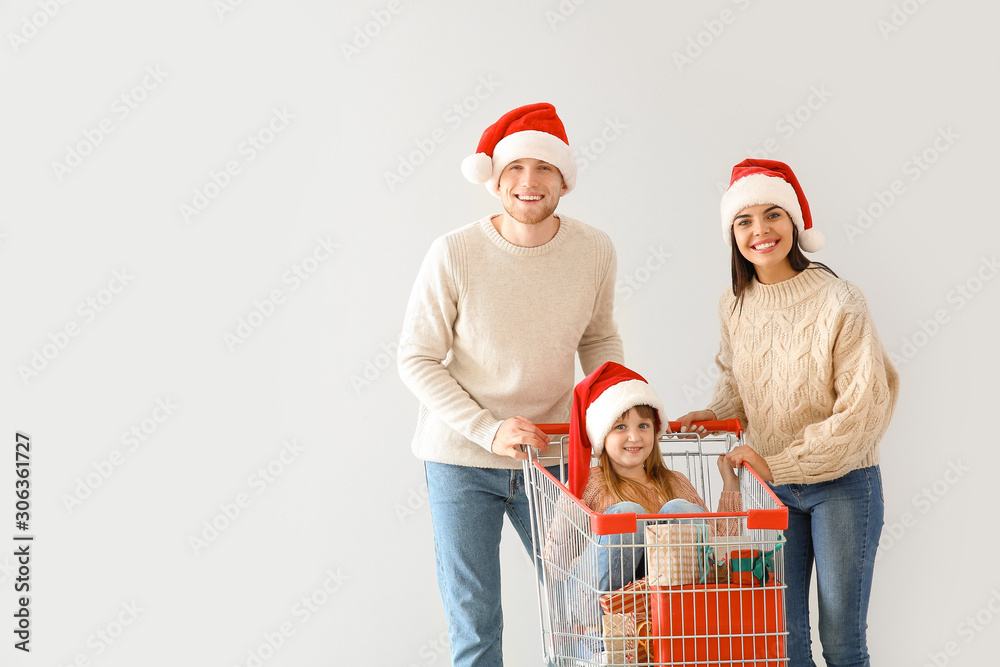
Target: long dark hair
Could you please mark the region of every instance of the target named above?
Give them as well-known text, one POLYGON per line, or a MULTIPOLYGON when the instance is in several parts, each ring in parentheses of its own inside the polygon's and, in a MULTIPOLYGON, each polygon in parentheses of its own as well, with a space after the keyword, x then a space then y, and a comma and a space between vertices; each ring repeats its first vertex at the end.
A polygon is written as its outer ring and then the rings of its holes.
MULTIPOLYGON (((732 251, 731 261, 732 283, 733 292, 736 299, 734 310, 738 304, 742 312, 742 303, 745 292, 749 286, 752 279, 756 277, 756 267, 742 255, 737 245, 733 229, 730 227, 730 240, 732 251)), ((808 269, 820 269, 826 271, 835 277, 839 277, 834 271, 823 263, 810 260, 804 256, 798 244, 799 228, 793 224, 792 245, 787 256, 790 262, 792 269, 798 272, 808 269)))

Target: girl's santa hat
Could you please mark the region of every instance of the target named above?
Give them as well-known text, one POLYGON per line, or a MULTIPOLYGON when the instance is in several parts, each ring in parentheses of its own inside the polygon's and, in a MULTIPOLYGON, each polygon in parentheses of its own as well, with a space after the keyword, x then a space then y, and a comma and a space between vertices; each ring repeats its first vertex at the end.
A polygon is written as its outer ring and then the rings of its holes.
POLYGON ((733 167, 730 187, 723 196, 721 202, 722 229, 725 242, 730 245, 734 219, 739 212, 748 207, 763 204, 773 204, 779 206, 787 212, 798 230, 798 242, 801 249, 810 253, 819 251, 825 243, 824 235, 814 228, 808 203, 795 175, 787 164, 778 161, 761 159, 747 159, 733 167))
POLYGON ((663 403, 642 376, 616 362, 607 362, 575 386, 571 411, 569 434, 569 489, 575 496, 580 497, 586 485, 592 456, 599 456, 603 450, 605 438, 621 415, 633 407, 646 404, 656 410, 655 437, 659 438, 665 430, 667 421, 663 403))
POLYGON ((553 105, 546 103, 536 103, 514 109, 503 116, 482 134, 476 153, 465 158, 462 163, 462 172, 472 183, 485 184, 489 192, 499 197, 498 184, 502 170, 510 163, 520 158, 534 158, 550 163, 559 169, 567 188, 567 193, 574 188, 577 174, 575 154, 569 145, 565 129, 553 105))

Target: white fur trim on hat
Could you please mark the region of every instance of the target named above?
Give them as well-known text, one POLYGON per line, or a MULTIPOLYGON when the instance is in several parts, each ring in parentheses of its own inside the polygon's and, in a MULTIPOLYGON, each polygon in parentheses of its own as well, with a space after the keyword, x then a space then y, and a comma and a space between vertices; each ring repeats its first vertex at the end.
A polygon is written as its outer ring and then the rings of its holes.
POLYGON ((805 231, 799 201, 794 188, 790 183, 781 178, 758 173, 746 176, 733 183, 723 196, 720 204, 723 237, 728 246, 731 242, 731 232, 736 214, 748 207, 763 204, 773 204, 779 206, 788 213, 799 232, 800 244, 804 250, 810 251, 801 243, 805 231))
POLYGON ((640 380, 626 380, 608 388, 590 404, 586 411, 586 431, 595 457, 602 452, 605 438, 621 415, 631 408, 640 405, 648 405, 657 411, 659 418, 659 427, 654 437, 658 439, 666 429, 666 416, 663 404, 650 385, 640 380))
MULTIPOLYGON (((498 185, 501 173, 506 166, 517 159, 532 158, 548 162, 559 169, 567 188, 565 195, 574 189, 577 172, 575 153, 571 147, 553 134, 532 130, 524 130, 506 136, 497 143, 493 151, 492 166, 492 173, 485 187, 494 195, 499 197, 498 185)), ((463 174, 465 166, 463 161, 463 174)))

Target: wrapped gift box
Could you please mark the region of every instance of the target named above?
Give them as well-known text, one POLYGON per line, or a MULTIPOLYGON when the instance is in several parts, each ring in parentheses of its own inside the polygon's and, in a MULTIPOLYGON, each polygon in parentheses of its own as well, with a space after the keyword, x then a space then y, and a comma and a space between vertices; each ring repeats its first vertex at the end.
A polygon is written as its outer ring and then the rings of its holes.
POLYGON ((728 664, 732 667, 774 667, 775 659, 785 657, 785 625, 783 587, 774 585, 750 588, 736 584, 700 584, 674 587, 650 587, 649 642, 654 662, 682 665, 728 664))
POLYGON ((645 560, 647 568, 647 581, 650 586, 674 586, 704 582, 708 566, 708 555, 712 549, 706 545, 708 529, 704 524, 661 523, 647 525, 645 529, 645 560))
POLYGON ((644 660, 640 661, 638 655, 635 653, 603 651, 600 656, 600 664, 612 666, 616 667, 628 665, 636 665, 646 661, 644 660))
POLYGON ((774 561, 775 555, 780 548, 780 543, 777 549, 763 552, 756 549, 750 549, 734 550, 730 552, 729 560, 730 582, 750 586, 762 586, 773 582, 774 561))
POLYGON ((634 614, 604 614, 603 619, 603 627, 604 647, 606 651, 634 653, 637 645, 637 637, 636 620, 634 614))
POLYGON ((645 617, 637 618, 635 614, 604 614, 603 619, 603 648, 606 655, 616 660, 607 664, 632 664, 648 662, 647 633, 648 622, 645 617))
POLYGON ((635 614, 639 617, 647 616, 647 604, 648 593, 646 577, 633 582, 614 592, 600 597, 599 602, 605 614, 635 614))

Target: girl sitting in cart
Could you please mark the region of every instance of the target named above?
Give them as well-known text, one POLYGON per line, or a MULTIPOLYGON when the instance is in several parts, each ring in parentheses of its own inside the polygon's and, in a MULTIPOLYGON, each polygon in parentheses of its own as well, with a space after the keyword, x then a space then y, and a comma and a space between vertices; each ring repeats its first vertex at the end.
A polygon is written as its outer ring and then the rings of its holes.
MULTIPOLYGON (((662 403, 652 388, 640 375, 617 363, 607 362, 578 384, 574 391, 569 434, 570 456, 569 486, 571 493, 594 511, 599 513, 676 514, 706 513, 709 509, 686 476, 665 466, 658 440, 668 426, 662 403), (573 466, 573 458, 585 456, 588 466, 573 466), (588 470, 591 453, 599 458, 599 464, 588 470)), ((594 567, 598 573, 598 590, 590 591, 593 601, 576 600, 588 609, 600 593, 616 590, 632 582, 643 559, 644 531, 642 526, 634 533, 594 536, 598 544, 591 544, 578 555, 573 553, 572 531, 564 514, 555 517, 547 538, 546 560, 569 564, 573 580, 593 581, 594 567)), ((731 466, 720 456, 718 464, 724 482, 718 512, 741 512, 742 508, 738 479, 731 466)), ((729 522, 720 519, 719 533, 729 533, 729 522)))

